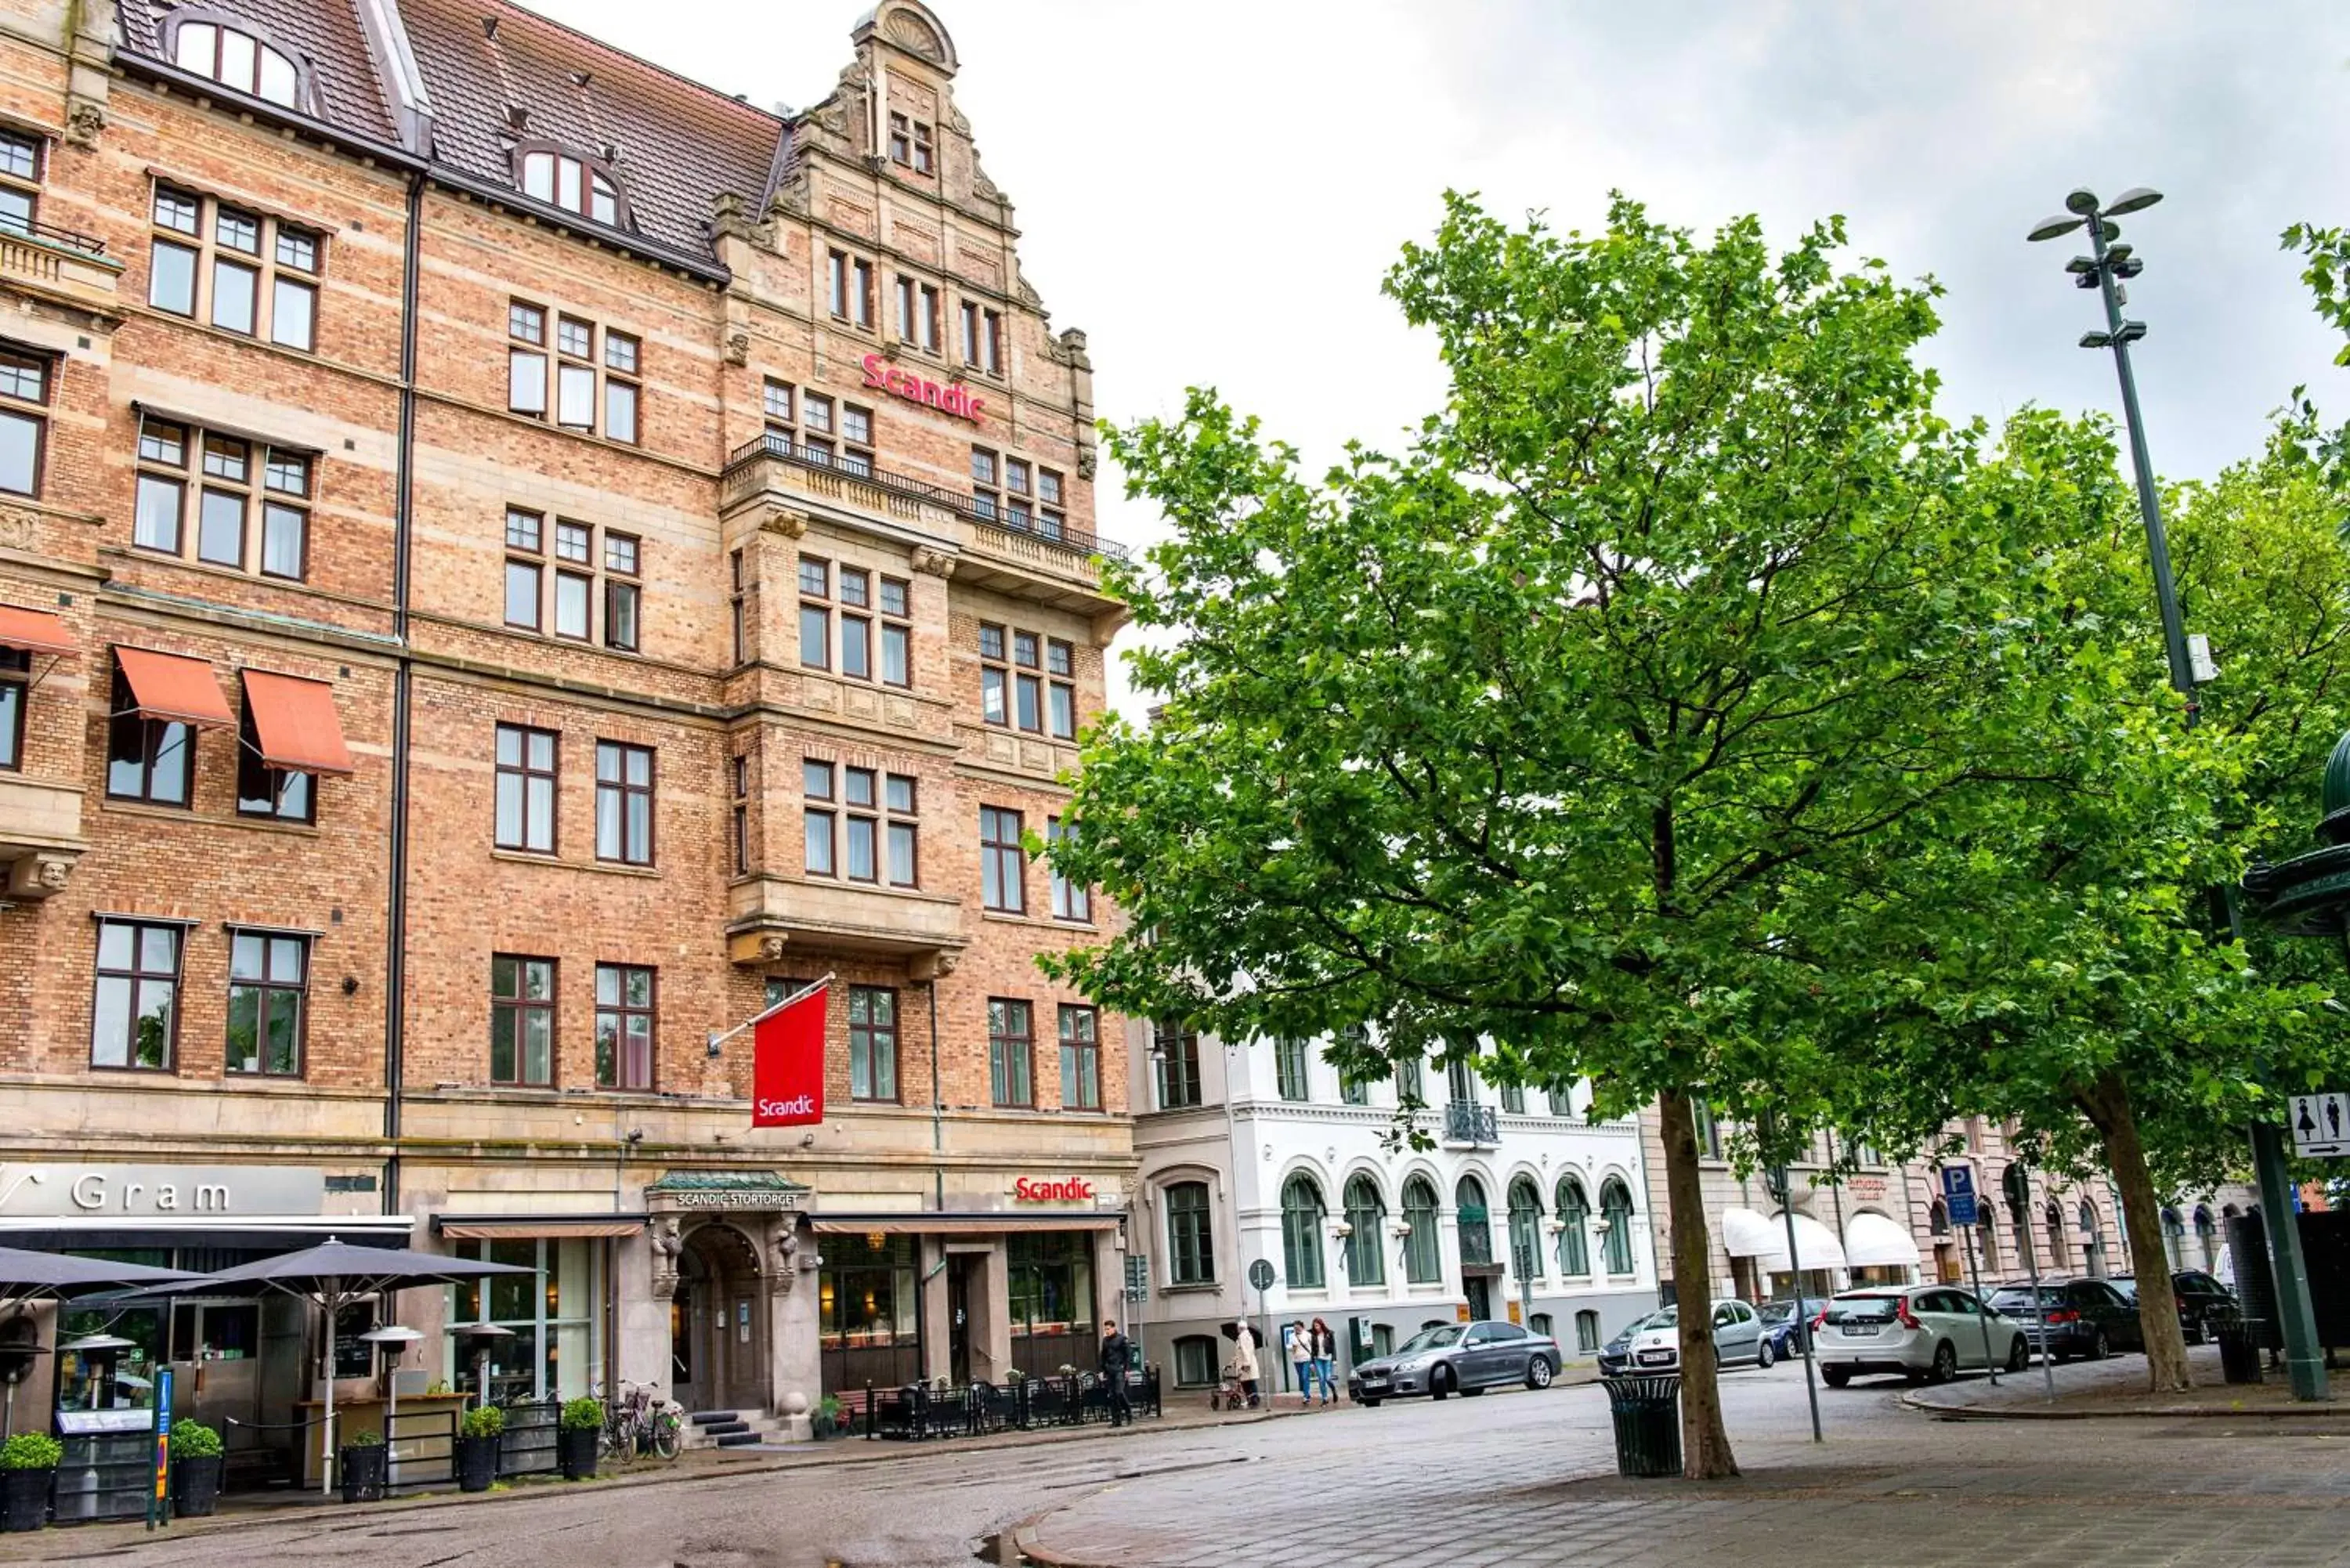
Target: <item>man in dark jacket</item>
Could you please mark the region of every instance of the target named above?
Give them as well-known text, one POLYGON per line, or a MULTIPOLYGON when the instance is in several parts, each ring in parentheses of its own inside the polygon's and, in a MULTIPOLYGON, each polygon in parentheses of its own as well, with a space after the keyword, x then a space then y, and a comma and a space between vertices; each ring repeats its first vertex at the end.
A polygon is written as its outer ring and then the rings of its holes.
POLYGON ((1115 1319, 1103 1321, 1099 1361, 1099 1370, 1106 1384, 1112 1427, 1130 1425, 1132 1413, 1128 1376, 1131 1360, 1131 1341, 1119 1329, 1115 1319))

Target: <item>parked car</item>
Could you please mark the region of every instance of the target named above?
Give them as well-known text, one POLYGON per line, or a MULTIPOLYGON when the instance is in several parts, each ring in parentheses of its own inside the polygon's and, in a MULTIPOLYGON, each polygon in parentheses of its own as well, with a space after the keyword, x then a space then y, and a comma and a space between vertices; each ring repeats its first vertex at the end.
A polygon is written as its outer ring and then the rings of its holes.
POLYGON ((1374 1407, 1384 1398, 1425 1395, 1440 1400, 1455 1392, 1476 1396, 1490 1387, 1520 1385, 1537 1390, 1550 1386, 1562 1363, 1556 1340, 1507 1322, 1482 1321, 1476 1323, 1440 1324, 1423 1329, 1387 1355, 1360 1364, 1349 1375, 1349 1397, 1361 1405, 1374 1407))
POLYGON ((1870 1288, 1840 1293, 1829 1303, 1817 1333, 1815 1358, 1824 1379, 1832 1387, 1844 1387, 1856 1375, 1898 1373, 1914 1384, 1949 1381, 1962 1367, 1984 1367, 1986 1334, 1991 1363, 2015 1373, 2026 1366, 2032 1345, 2022 1326, 1965 1291, 1949 1285, 1870 1288))
POLYGON ((2101 1280, 2042 1281, 2035 1300, 2033 1286, 2010 1284, 1995 1291, 1990 1305, 2023 1327, 2036 1351, 2062 1362, 2077 1357, 2100 1360, 2117 1349, 2144 1351, 2145 1343, 2137 1303, 2101 1280))
MULTIPOLYGON (((2213 1319, 2229 1317, 2240 1310, 2240 1302, 2230 1288, 2205 1271, 2187 1270, 2172 1273, 2173 1293, 2183 1336, 2190 1343, 2200 1343, 2213 1335, 2213 1319)), ((2137 1281, 2129 1275, 2106 1281, 2135 1306, 2137 1301, 2137 1281)))
MULTIPOLYGON (((1603 1347, 1597 1359, 1602 1375, 1679 1372, 1680 1356, 1677 1306, 1668 1306, 1630 1324, 1603 1347)), ((1762 1319, 1748 1303, 1728 1298, 1713 1303, 1713 1338, 1718 1362, 1724 1367, 1752 1365, 1765 1370, 1776 1362, 1777 1354, 1764 1335, 1762 1319)))
POLYGON ((1764 1326, 1765 1336, 1778 1360, 1802 1355, 1804 1340, 1810 1332, 1810 1325, 1829 1304, 1822 1298, 1800 1298, 1794 1301, 1778 1301, 1766 1303, 1757 1309, 1764 1326))

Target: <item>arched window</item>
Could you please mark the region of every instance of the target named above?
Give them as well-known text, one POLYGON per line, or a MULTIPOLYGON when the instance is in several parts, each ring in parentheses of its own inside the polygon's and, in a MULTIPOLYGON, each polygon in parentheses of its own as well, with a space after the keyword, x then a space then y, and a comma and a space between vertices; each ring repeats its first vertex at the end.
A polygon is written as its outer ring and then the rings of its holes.
POLYGON ((2199 1205, 2194 1211, 2193 1220, 2200 1259, 2200 1266, 2207 1270, 2216 1267, 2218 1251, 2216 1226, 2210 1210, 2206 1205, 2199 1205))
POLYGON ((217 81, 224 86, 288 108, 299 108, 300 74, 293 58, 263 42, 252 33, 220 22, 191 18, 181 21, 172 36, 172 59, 180 68, 217 81))
POLYGON ((1378 1183, 1370 1175, 1358 1173, 1348 1180, 1343 1191, 1345 1220, 1351 1229, 1347 1246, 1349 1281, 1356 1288, 1384 1284, 1383 1235, 1386 1228, 1386 1209, 1378 1183))
POLYGON ((1191 1335, 1174 1340, 1174 1366, 1176 1386, 1185 1387, 1214 1386, 1219 1381, 1219 1355, 1216 1339, 1207 1335, 1191 1335))
POLYGON ((1591 1355, 1599 1351, 1601 1342, 1599 1316, 1595 1311, 1584 1310, 1575 1314, 1576 1348, 1579 1354, 1591 1355))
POLYGON ((1457 1185, 1455 1195, 1460 1256, 1463 1265, 1483 1265, 1492 1262, 1490 1217, 1485 1191, 1475 1177, 1463 1177, 1457 1185))
POLYGON ((1591 1273, 1587 1245, 1587 1228, 1591 1211, 1586 1192, 1579 1179, 1570 1176, 1562 1179, 1555 1190, 1555 1214, 1562 1227, 1557 1237, 1556 1255, 1561 1274, 1569 1278, 1586 1277, 1591 1273))
POLYGON ((1979 1202, 1977 1210, 1981 1267, 1983 1272, 1996 1274, 2000 1268, 1994 1206, 1979 1202))
POLYGON ((2053 1265, 2060 1271, 2070 1268, 2061 1206, 2052 1198, 2043 1208, 2043 1221, 2053 1265))
POLYGON ((1402 1213, 1407 1228, 1404 1254, 1407 1281, 1411 1283, 1434 1283, 1441 1281, 1440 1254, 1438 1235, 1438 1203, 1435 1190, 1426 1178, 1416 1176, 1407 1181, 1403 1189, 1402 1213))
POLYGON ((2169 1266, 2175 1269, 2186 1267, 2184 1252, 2184 1223, 2177 1210, 2166 1206, 2160 1211, 2159 1217, 2166 1251, 2168 1257, 2169 1266))
POLYGON ((1603 1243, 1603 1255, 1607 1270, 1611 1275, 1627 1275, 1635 1271, 1632 1231, 1633 1209, 1629 1190, 1619 1179, 1610 1178, 1602 1187, 1600 1198, 1601 1213, 1607 1225, 1603 1243))
POLYGON ((1941 1200, 1936 1199, 1929 1204, 1929 1234, 1939 1236, 1949 1235, 1950 1228, 1947 1207, 1941 1200))
POLYGON ((2027 1229, 2030 1208, 2029 1180, 2024 1166, 2012 1162, 2002 1173, 2002 1183, 2011 1220, 2021 1232, 2027 1229))
POLYGON ((1508 1223, 1512 1272, 1521 1280, 1538 1279, 1542 1273, 1538 1228, 1542 1214, 1539 1195, 1532 1181, 1522 1177, 1511 1183, 1508 1199, 1508 1223))
POLYGON ((1283 1231, 1286 1285, 1292 1289, 1316 1289, 1324 1286, 1323 1229, 1326 1209, 1321 1190, 1312 1178, 1302 1173, 1292 1176, 1283 1187, 1283 1231))
POLYGON ((2079 1205, 2077 1220, 2085 1246, 2095 1246, 2100 1241, 2102 1228, 2098 1214, 2092 1203, 2085 1199, 2079 1205))
POLYGON ((525 195, 580 214, 605 225, 620 226, 626 223, 626 202, 604 163, 542 144, 519 147, 515 152, 518 183, 525 195))
POLYGON ((1164 1189, 1168 1233, 1170 1284, 1211 1283, 1215 1276, 1209 1189, 1203 1181, 1172 1183, 1164 1189))

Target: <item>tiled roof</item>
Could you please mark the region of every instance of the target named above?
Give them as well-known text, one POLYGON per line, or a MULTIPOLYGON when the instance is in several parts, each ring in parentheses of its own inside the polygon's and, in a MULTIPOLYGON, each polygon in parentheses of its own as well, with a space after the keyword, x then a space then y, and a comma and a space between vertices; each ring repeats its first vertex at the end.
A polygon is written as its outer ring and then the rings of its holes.
POLYGON ((764 193, 785 123, 768 112, 690 81, 502 0, 402 0, 400 9, 433 109, 434 161, 498 187, 514 185, 512 151, 517 140, 551 140, 594 158, 617 147, 611 169, 627 195, 638 232, 645 237, 704 258, 713 254, 707 225, 714 195, 729 191, 754 207, 764 193), (521 129, 515 129, 509 110, 525 111, 521 129), (484 25, 495 20, 494 40, 484 25))
MULTIPOLYGON (((352 0, 202 0, 187 9, 252 22, 257 34, 278 47, 298 53, 310 68, 315 92, 302 111, 353 133, 384 142, 396 140, 386 93, 378 76, 352 0)), ((154 0, 121 0, 120 11, 127 47, 133 53, 169 63, 162 50, 162 24, 166 10, 154 0)))

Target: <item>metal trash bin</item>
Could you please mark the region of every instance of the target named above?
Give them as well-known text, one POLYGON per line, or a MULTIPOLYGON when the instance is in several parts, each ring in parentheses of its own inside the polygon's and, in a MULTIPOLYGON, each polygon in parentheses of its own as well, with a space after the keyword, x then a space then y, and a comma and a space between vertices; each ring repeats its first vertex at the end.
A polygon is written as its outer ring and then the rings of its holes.
POLYGON ((2207 1324, 2207 1331, 2213 1334, 2219 1345, 2224 1383, 2230 1385, 2259 1384, 2264 1380, 2261 1359, 2262 1324, 2233 1313, 2222 1317, 2216 1314, 2207 1324))
POLYGON ((1677 1373, 1602 1378, 1610 1403, 1619 1474, 1627 1478, 1678 1477, 1683 1469, 1679 1398, 1681 1377, 1677 1373))

